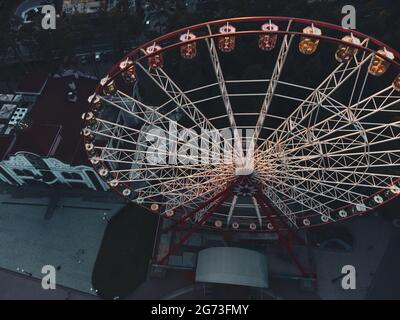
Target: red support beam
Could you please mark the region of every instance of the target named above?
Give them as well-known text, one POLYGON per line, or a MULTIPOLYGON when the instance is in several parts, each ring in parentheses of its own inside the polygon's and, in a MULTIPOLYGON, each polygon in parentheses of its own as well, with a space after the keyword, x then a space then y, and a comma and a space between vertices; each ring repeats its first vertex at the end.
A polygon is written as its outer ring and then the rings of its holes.
MULTIPOLYGON (((222 193, 219 198, 217 202, 204 214, 202 218, 191 227, 188 233, 181 237, 178 243, 173 246, 165 256, 158 261, 158 264, 162 265, 166 262, 169 257, 178 251, 190 236, 198 230, 211 216, 223 203, 226 199, 230 196, 233 185, 232 185, 222 193)), ((209 205, 211 201, 207 201, 209 205)), ((204 209, 207 206, 203 206, 204 209)))
MULTIPOLYGON (((275 211, 274 211, 276 216, 281 222, 285 227, 291 240, 295 239, 295 238, 299 240, 299 242, 303 245, 305 245, 305 243, 303 239, 296 233, 293 230, 293 229, 288 223, 285 219, 279 212, 275 211)), ((272 207, 267 203, 269 202, 265 199, 265 195, 263 194, 264 203, 270 208, 272 207)))
POLYGON ((264 198, 263 192, 259 191, 255 196, 263 212, 273 227, 275 232, 278 234, 278 238, 281 244, 286 250, 288 252, 289 256, 292 261, 296 266, 304 277, 308 277, 313 276, 305 271, 304 267, 301 264, 295 255, 293 251, 292 243, 290 237, 285 236, 282 231, 276 223, 271 214, 270 208, 264 198))
MULTIPOLYGON (((289 236, 291 239, 292 241, 294 238, 298 239, 301 244, 305 245, 305 243, 303 239, 297 234, 293 231, 292 227, 290 226, 286 220, 280 213, 275 210, 274 211, 275 215, 281 222, 285 227, 288 232, 289 236)), ((262 195, 263 202, 269 209, 273 210, 269 204, 268 205, 268 201, 266 198, 265 194, 263 193, 261 185, 258 183, 252 182, 255 183, 259 191, 262 195)))
POLYGON ((197 213, 203 209, 225 194, 228 189, 231 189, 235 182, 231 182, 226 189, 216 194, 194 210, 187 214, 181 217, 179 220, 175 221, 173 225, 167 227, 162 230, 162 233, 168 232, 177 227, 180 226, 184 225, 187 221, 189 219, 195 215, 197 213))

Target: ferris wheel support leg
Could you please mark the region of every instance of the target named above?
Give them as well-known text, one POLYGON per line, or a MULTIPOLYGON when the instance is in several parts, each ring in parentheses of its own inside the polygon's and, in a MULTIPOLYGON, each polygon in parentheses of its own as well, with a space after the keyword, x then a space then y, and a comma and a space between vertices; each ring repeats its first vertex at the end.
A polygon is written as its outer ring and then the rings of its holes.
MULTIPOLYGON (((283 225, 284 225, 288 232, 288 236, 291 243, 295 239, 299 240, 299 242, 303 245, 305 245, 305 243, 303 239, 298 235, 279 212, 276 215, 283 225)), ((268 203, 264 195, 262 203, 269 208, 271 207, 268 203)))
POLYGON ((286 236, 276 223, 271 214, 271 208, 265 203, 264 198, 261 192, 256 194, 256 198, 260 205, 261 209, 273 227, 278 236, 279 241, 286 250, 289 256, 292 261, 296 266, 301 273, 303 277, 315 277, 315 275, 309 273, 305 269, 295 255, 293 249, 292 236, 286 236))
POLYGON ((158 262, 159 265, 163 265, 168 259, 170 256, 177 252, 192 235, 216 212, 226 199, 230 196, 232 187, 226 189, 223 194, 219 197, 218 201, 206 212, 200 220, 195 223, 185 235, 181 237, 178 243, 173 246, 165 256, 161 258, 158 262))
POLYGON ((228 192, 233 187, 234 183, 231 183, 227 188, 213 196, 201 205, 194 210, 185 215, 178 220, 173 223, 172 225, 167 227, 162 230, 162 233, 165 233, 182 226, 186 224, 188 220, 194 216, 197 213, 202 210, 222 196, 228 192))

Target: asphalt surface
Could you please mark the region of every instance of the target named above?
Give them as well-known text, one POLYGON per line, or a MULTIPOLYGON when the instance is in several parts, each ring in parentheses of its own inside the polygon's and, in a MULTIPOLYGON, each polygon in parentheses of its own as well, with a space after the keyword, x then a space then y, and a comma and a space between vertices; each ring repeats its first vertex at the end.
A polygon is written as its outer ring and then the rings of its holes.
POLYGON ((94 295, 87 294, 62 286, 58 285, 55 290, 44 290, 41 285, 41 280, 17 272, 13 272, 0 268, 0 282, 1 286, 0 295, 0 300, 68 300, 66 299, 75 300, 95 300, 100 299, 94 295))
POLYGON ((400 244, 400 230, 397 230, 392 236, 383 258, 373 280, 371 287, 369 289, 366 299, 377 300, 396 300, 400 299, 400 256, 399 252, 400 244))
POLYGON ((41 270, 44 265, 51 265, 57 268, 56 279, 57 285, 75 289, 88 294, 93 294, 92 274, 93 269, 108 220, 121 208, 121 203, 115 202, 107 198, 107 193, 82 191, 78 197, 79 190, 73 190, 64 194, 59 198, 50 215, 47 209, 56 193, 41 193, 44 189, 33 190, 12 188, 5 187, 0 194, 0 299, 66 299, 72 295, 69 289, 50 291, 42 290, 40 283, 43 276, 41 270), (105 200, 98 200, 102 195, 105 200))

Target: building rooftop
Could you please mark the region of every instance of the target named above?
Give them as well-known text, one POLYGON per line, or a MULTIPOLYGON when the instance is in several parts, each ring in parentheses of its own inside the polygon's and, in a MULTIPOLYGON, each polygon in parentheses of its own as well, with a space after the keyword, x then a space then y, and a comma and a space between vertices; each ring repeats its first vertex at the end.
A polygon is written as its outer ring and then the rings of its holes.
POLYGON ((86 157, 82 158, 83 152, 83 141, 80 134, 83 125, 81 116, 87 109, 87 98, 94 92, 97 82, 91 79, 80 77, 69 76, 58 78, 50 78, 45 88, 43 93, 39 98, 36 105, 31 114, 31 118, 34 122, 49 125, 61 125, 62 129, 61 134, 61 141, 55 153, 55 157, 64 162, 74 164, 82 164, 87 162, 86 157), (76 97, 76 102, 69 102, 67 94, 72 91, 76 97))
POLYGON ((110 220, 121 207, 121 203, 109 201, 104 195, 99 199, 97 191, 75 189, 71 189, 67 192, 62 188, 53 186, 49 187, 29 188, 7 186, 3 188, 0 197, 1 208, 0 213, 0 282, 1 286, 0 299, 61 299, 69 297, 90 299, 95 298, 92 281, 92 275, 107 223, 103 218, 105 214, 110 220), (41 270, 44 265, 52 265, 57 268, 57 290, 43 290, 40 283, 43 276, 41 270), (47 216, 48 207, 55 199, 57 204, 51 217, 47 216), (92 295, 80 294, 74 290, 86 293, 92 295))
POLYGON ((50 157, 54 155, 55 150, 56 150, 61 137, 60 134, 62 130, 62 126, 58 125, 45 125, 35 123, 27 129, 16 133, 16 142, 13 147, 10 153, 14 154, 19 151, 28 151, 35 154, 45 157, 50 157))
POLYGON ((237 285, 264 288, 268 288, 268 273, 267 260, 266 256, 256 251, 241 248, 229 247, 213 247, 201 251, 198 257, 196 273, 196 282, 215 283, 237 285))
POLYGON ((35 71, 28 76, 23 79, 19 84, 16 90, 17 95, 18 94, 25 94, 40 95, 45 87, 48 79, 48 75, 46 72, 40 71, 35 71))
POLYGON ((34 95, 34 91, 38 92, 37 100, 29 106, 25 108, 17 107, 11 113, 6 121, 10 126, 10 122, 17 112, 25 112, 17 117, 15 125, 22 120, 27 124, 27 128, 23 130, 3 130, 3 135, 1 139, 10 143, 11 139, 10 135, 15 135, 16 139, 11 148, 2 147, 0 156, 6 157, 7 153, 12 154, 23 151, 37 154, 38 156, 47 157, 52 156, 63 162, 75 165, 84 164, 88 164, 83 147, 83 140, 80 133, 83 125, 81 115, 87 110, 87 98, 94 92, 97 82, 93 79, 77 74, 72 74, 67 76, 47 77, 43 83, 43 88, 38 89, 41 85, 29 87, 28 83, 40 82, 38 76, 35 74, 29 76, 24 80, 25 84, 21 85, 24 89, 25 93, 18 91, 22 96, 22 101, 34 95))

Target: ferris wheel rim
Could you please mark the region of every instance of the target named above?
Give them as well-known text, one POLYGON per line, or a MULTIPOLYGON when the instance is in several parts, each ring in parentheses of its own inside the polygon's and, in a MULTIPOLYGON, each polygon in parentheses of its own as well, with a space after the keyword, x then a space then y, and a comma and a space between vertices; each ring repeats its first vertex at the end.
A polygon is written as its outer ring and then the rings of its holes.
MULTIPOLYGON (((346 42, 339 39, 326 36, 323 35, 319 36, 310 34, 306 37, 322 40, 338 44, 343 44, 353 48, 373 54, 380 57, 394 66, 400 70, 400 62, 393 60, 391 60, 381 54, 376 50, 362 46, 346 42)), ((107 81, 102 85, 99 84, 96 88, 95 93, 100 93, 104 85, 114 80, 126 70, 118 68, 119 64, 131 58, 130 54, 116 63, 110 71, 107 76, 107 81)), ((299 37, 303 36, 304 34, 300 32, 285 31, 281 31, 267 32, 256 30, 251 31, 238 31, 230 35, 235 36, 247 36, 263 34, 293 35, 299 37)), ((146 55, 140 57, 132 60, 135 64, 140 62, 144 60, 157 54, 161 54, 178 47, 185 43, 176 42, 175 44, 165 47, 163 47, 156 52, 146 55)), ((217 38, 220 34, 215 34, 199 37, 194 40, 187 41, 187 43, 193 42, 201 40, 212 39, 217 38)), ((135 50, 131 52, 132 55, 139 52, 135 50)), ((397 51, 391 50, 387 50, 394 54, 397 51)), ((139 48, 142 50, 145 46, 139 48)), ((386 46, 385 48, 390 48, 386 46)), ((153 44, 156 42, 152 42, 153 44)))
MULTIPOLYGON (((189 30, 192 31, 209 26, 219 26, 226 23, 261 22, 295 22, 307 25, 314 24, 314 25, 341 32, 346 35, 353 35, 363 39, 367 39, 372 43, 379 47, 385 48, 394 54, 395 58, 400 59, 400 52, 389 46, 383 42, 375 38, 356 30, 348 29, 335 24, 316 20, 291 17, 271 16, 255 16, 253 17, 243 17, 229 18, 218 20, 214 20, 202 23, 181 28, 155 38, 147 42, 132 50, 128 53, 113 66, 107 74, 112 76, 108 79, 110 80, 116 77, 123 71, 118 67, 120 63, 132 58, 136 54, 155 44, 186 32, 189 30)), ((356 48, 360 50, 365 50, 379 55, 376 50, 351 43, 346 42, 341 39, 330 37, 323 35, 319 36, 310 34, 306 36, 313 38, 334 42, 338 44, 345 44, 348 46, 356 48)), ((280 31, 273 31, 252 30, 248 31, 236 31, 229 34, 237 35, 272 34, 286 35, 291 34, 299 36, 304 35, 300 32, 280 31)), ((185 42, 180 42, 178 37, 176 43, 170 46, 163 47, 157 52, 161 53, 182 45, 185 42)), ((384 56, 381 57, 400 69, 400 61, 393 60, 389 60, 384 56)), ((218 32, 204 37, 198 37, 197 40, 201 40, 218 37, 218 32)), ((155 54, 155 53, 140 57, 140 59, 132 59, 133 62, 139 61, 155 54)), ((97 86, 96 91, 101 89, 101 86, 97 86)), ((196 40, 189 40, 188 43, 192 42, 196 40)))
MULTIPOLYGON (((241 18, 226 19, 207 22, 190 27, 180 29, 157 38, 133 50, 117 63, 110 72, 108 76, 108 82, 111 81, 120 75, 125 69, 119 69, 118 72, 114 72, 118 67, 119 63, 131 58, 133 62, 135 64, 143 59, 153 56, 155 53, 144 55, 136 59, 132 59, 134 55, 149 46, 179 34, 188 30, 193 31, 203 27, 208 27, 211 25, 219 25, 223 23, 229 23, 255 21, 261 21, 265 22, 268 19, 272 21, 292 21, 306 24, 315 23, 316 26, 321 26, 327 28, 331 28, 349 34, 364 37, 372 42, 389 50, 398 58, 400 57, 399 53, 390 47, 375 39, 358 32, 345 29, 341 27, 332 24, 306 19, 279 17, 245 17, 241 18)), ((308 35, 308 37, 327 41, 340 44, 346 44, 347 46, 356 48, 365 52, 373 53, 379 56, 381 55, 376 51, 370 48, 342 41, 341 39, 334 38, 326 36, 308 35)), ((258 30, 252 30, 250 31, 237 31, 231 34, 234 36, 242 36, 262 34, 276 34, 285 36, 290 35, 299 37, 304 34, 300 32, 290 31, 265 32, 258 30)), ((175 44, 161 48, 157 53, 162 53, 186 43, 177 41, 175 44)), ((196 41, 211 39, 218 37, 221 34, 216 33, 196 38, 196 41)), ((389 60, 390 64, 400 68, 400 64, 394 60, 389 60)), ((96 93, 99 94, 105 84, 97 86, 96 93)), ((313 215, 301 217, 305 219, 313 215)), ((387 57, 382 56, 381 58, 388 60, 387 57)), ((120 193, 116 188, 111 187, 119 193, 120 193)), ((300 228, 304 227, 311 227, 309 226, 300 226, 300 228)), ((268 230, 260 230, 262 233, 268 230)), ((187 43, 194 42, 192 41, 187 41, 187 43)), ((396 183, 400 180, 398 180, 393 183, 396 183)), ((353 217, 351 215, 347 218, 353 217)), ((341 208, 336 209, 340 210, 341 208)))

